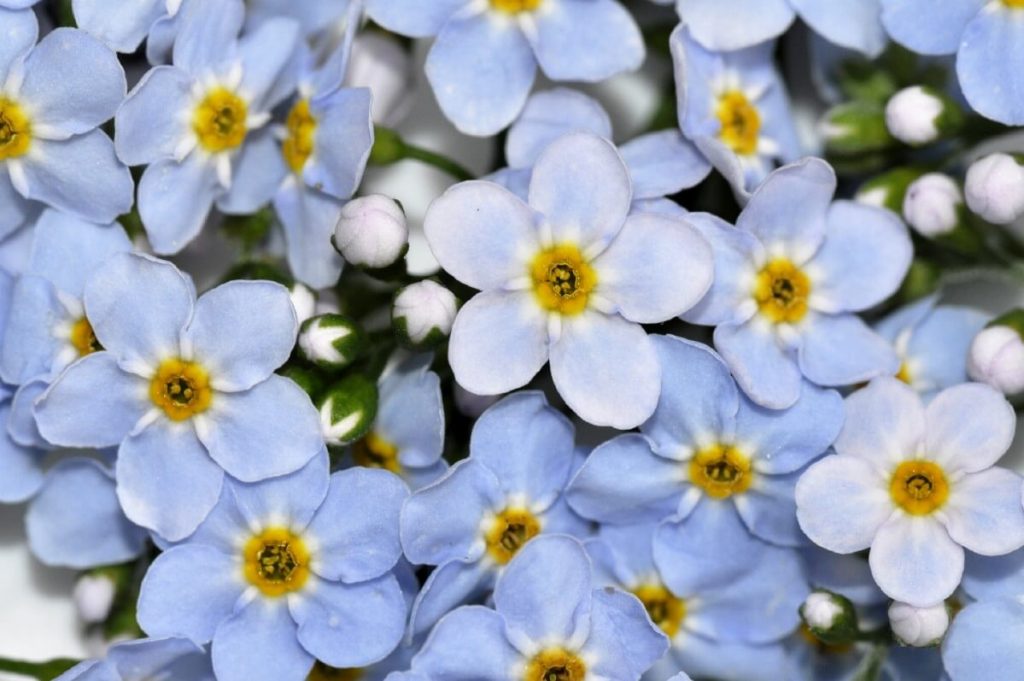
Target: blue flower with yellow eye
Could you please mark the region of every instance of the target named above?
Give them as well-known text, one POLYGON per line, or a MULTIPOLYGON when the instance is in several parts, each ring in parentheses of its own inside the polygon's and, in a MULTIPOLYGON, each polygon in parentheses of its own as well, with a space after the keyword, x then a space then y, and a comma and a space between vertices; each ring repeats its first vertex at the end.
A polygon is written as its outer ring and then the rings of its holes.
POLYGON ((1019 49, 1024 37, 1024 4, 1018 0, 962 0, 942 4, 942 11, 935 11, 934 3, 927 0, 881 0, 882 22, 893 40, 918 53, 929 55, 956 54, 956 69, 960 88, 971 107, 981 115, 1008 125, 1024 125, 1024 90, 1006 85, 1016 83, 1024 65, 1024 53, 1019 49))
POLYGON ((429 678, 497 681, 511 678, 538 681, 555 678, 573 681, 595 678, 637 681, 666 650, 666 637, 650 623, 639 600, 615 588, 600 588, 583 546, 573 537, 554 535, 534 540, 515 556, 498 580, 494 592, 494 610, 477 605, 458 608, 440 620, 412 664, 412 670, 429 678))
POLYGON ((457 382, 469 392, 487 396, 510 391, 527 384, 550 359, 553 382, 568 406, 587 422, 625 429, 637 426, 650 416, 657 404, 661 372, 653 346, 640 324, 662 322, 693 307, 711 286, 712 266, 709 245, 683 217, 648 213, 630 214, 633 190, 628 169, 612 143, 590 133, 571 133, 548 145, 532 170, 528 204, 494 182, 474 181, 457 184, 431 204, 423 225, 429 244, 440 265, 462 283, 482 291, 460 308, 451 332, 448 359, 457 382))
POLYGON ((103 659, 84 661, 57 677, 56 681, 146 681, 150 679, 187 679, 191 681, 215 681, 209 654, 196 644, 185 638, 169 637, 142 639, 118 643, 110 647, 103 659))
POLYGON ((740 196, 745 198, 777 164, 795 161, 801 153, 785 87, 772 59, 774 44, 767 43, 728 53, 710 52, 695 41, 685 26, 679 26, 669 38, 675 72, 678 121, 684 136, 698 147, 712 165, 721 172, 740 196))
POLYGON ((138 209, 154 252, 163 254, 176 253, 197 236, 215 202, 225 211, 230 211, 229 200, 234 178, 248 171, 249 160, 254 133, 270 120, 270 110, 291 93, 293 85, 286 68, 297 44, 298 25, 285 17, 263 23, 258 29, 238 39, 244 16, 244 4, 239 0, 210 3, 191 3, 183 9, 173 53, 173 66, 158 66, 148 72, 122 103, 115 117, 115 147, 119 158, 130 166, 148 164, 138 184, 138 209))
POLYGON ((740 573, 728 568, 720 572, 713 561, 703 561, 696 571, 691 560, 666 559, 652 549, 652 537, 657 527, 649 525, 602 526, 595 538, 586 542, 586 548, 594 563, 596 582, 630 592, 642 603, 652 623, 669 638, 669 652, 653 667, 652 678, 665 679, 680 670, 700 678, 713 678, 731 681, 774 681, 781 678, 787 663, 780 641, 797 627, 799 606, 810 591, 801 562, 795 551, 788 550, 766 555, 747 554, 739 545, 731 549, 744 555, 746 566, 740 573))
POLYGON ((33 10, 16 11, 0 8, 0 24, 3 28, 3 43, 0 47, 0 206, 0 238, 7 235, 37 216, 40 202, 93 222, 108 223, 132 207, 133 184, 129 171, 114 155, 114 144, 99 127, 112 117, 126 94, 125 73, 111 50, 83 31, 61 27, 51 32, 37 44, 38 23, 33 10))
POLYGON ((596 82, 618 73, 637 69, 643 61, 645 50, 642 36, 631 14, 616 0, 441 0, 430 2, 419 0, 367 0, 368 17, 389 30, 414 37, 438 36, 427 57, 425 72, 443 112, 463 133, 482 136, 493 135, 510 124, 522 109, 534 81, 537 64, 549 79, 596 82))
POLYGON ((714 344, 745 393, 757 404, 774 409, 787 408, 798 399, 803 377, 821 386, 850 385, 899 372, 900 360, 894 348, 854 314, 882 302, 896 290, 909 268, 913 249, 905 225, 888 210, 847 201, 832 201, 837 179, 829 164, 817 159, 809 159, 775 170, 755 191, 734 227, 709 214, 692 214, 687 218, 706 236, 715 254, 715 279, 708 295, 682 317, 688 322, 715 326, 714 344))
POLYGON ((317 660, 336 668, 362 667, 384 659, 401 641, 407 614, 406 598, 393 571, 401 555, 398 531, 399 511, 409 491, 397 477, 387 471, 352 469, 329 475, 326 449, 295 473, 255 483, 226 482, 218 504, 192 536, 156 557, 143 582, 138 603, 138 624, 151 636, 185 636, 199 643, 211 642, 212 665, 220 681, 260 678, 304 679, 317 660))
POLYGON ((485 596, 493 586, 495 578, 521 549, 541 533, 584 534, 588 525, 573 513, 562 498, 563 489, 579 461, 573 445, 574 429, 564 416, 549 406, 540 392, 522 392, 509 396, 488 409, 478 420, 472 432, 469 458, 455 465, 442 479, 413 493, 402 509, 401 534, 405 554, 412 563, 437 566, 414 603, 410 627, 412 636, 426 631, 453 607, 485 596))
POLYGON ((989 316, 978 310, 962 306, 937 305, 938 296, 930 296, 896 310, 874 326, 875 331, 893 345, 901 362, 897 376, 928 400, 942 390, 969 380, 966 366, 969 349, 974 337, 987 323, 989 316))
POLYGON ((196 298, 193 283, 172 264, 143 255, 122 253, 110 257, 84 285, 84 311, 101 350, 85 355, 66 368, 36 402, 36 418, 41 436, 55 445, 74 447, 119 447, 116 471, 118 496, 129 519, 174 542, 190 535, 219 498, 224 472, 250 482, 295 471, 323 447, 318 415, 308 396, 294 382, 271 373, 288 359, 297 335, 297 319, 286 288, 268 281, 231 281, 196 298))

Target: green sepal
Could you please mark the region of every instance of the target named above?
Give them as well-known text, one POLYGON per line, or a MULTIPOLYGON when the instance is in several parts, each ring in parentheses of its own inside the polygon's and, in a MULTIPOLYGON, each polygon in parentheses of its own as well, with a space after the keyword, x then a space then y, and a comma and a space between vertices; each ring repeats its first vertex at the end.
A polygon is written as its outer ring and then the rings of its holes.
POLYGON ((319 405, 322 416, 324 408, 329 408, 329 416, 330 424, 323 424, 325 428, 325 437, 330 444, 347 444, 365 435, 371 428, 376 416, 378 405, 378 392, 376 384, 361 374, 350 374, 336 384, 328 388, 319 405), (331 429, 353 417, 352 422, 343 432, 332 432, 331 429))
POLYGON ((367 342, 366 337, 359 324, 349 317, 335 313, 328 313, 308 318, 300 327, 298 348, 301 356, 306 360, 322 369, 334 371, 342 369, 348 366, 363 353, 366 348, 367 342), (330 343, 341 359, 335 361, 328 358, 310 356, 302 340, 310 333, 315 333, 317 329, 344 329, 348 332, 330 343))

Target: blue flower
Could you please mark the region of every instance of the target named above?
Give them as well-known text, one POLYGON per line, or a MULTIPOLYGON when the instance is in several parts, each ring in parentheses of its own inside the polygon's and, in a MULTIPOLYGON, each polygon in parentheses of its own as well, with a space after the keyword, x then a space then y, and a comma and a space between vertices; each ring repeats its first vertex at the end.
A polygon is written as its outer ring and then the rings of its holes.
POLYGON ((215 681, 208 654, 199 646, 185 638, 170 637, 166 638, 153 638, 122 642, 112 646, 103 660, 88 660, 77 665, 58 677, 55 681, 138 681, 155 678, 195 681, 215 681))
POLYGON ((643 38, 630 13, 615 0, 421 0, 367 0, 367 11, 370 18, 391 31, 415 37, 437 36, 425 63, 426 75, 443 112, 464 133, 482 136, 492 135, 509 125, 522 109, 534 81, 537 64, 549 79, 597 82, 624 71, 637 70, 644 58, 643 38))
POLYGON ((32 10, 13 11, 0 8, 0 24, 5 32, 0 50, 0 206, 0 238, 37 216, 37 201, 97 223, 109 223, 132 207, 133 183, 129 171, 116 158, 112 142, 98 127, 111 118, 126 94, 125 74, 114 53, 84 31, 62 28, 50 32, 35 46, 39 26, 32 10))
POLYGON ((819 546, 838 553, 850 553, 870 548, 869 563, 876 582, 889 597, 919 607, 930 606, 950 596, 960 582, 964 565, 964 548, 983 555, 1003 555, 1024 545, 1024 510, 1021 503, 1021 476, 993 465, 1011 444, 1016 422, 1014 411, 1001 394, 987 386, 970 382, 941 391, 925 408, 919 396, 903 382, 887 377, 879 378, 846 399, 846 422, 834 446, 837 454, 820 459, 803 474, 796 487, 797 514, 802 530, 819 546))
POLYGON ((84 309, 101 350, 87 355, 71 364, 36 402, 36 420, 45 440, 68 447, 119 447, 116 471, 118 496, 129 519, 175 542, 193 532, 219 498, 224 471, 241 480, 252 481, 296 471, 323 447, 317 412, 306 394, 291 381, 271 373, 289 357, 297 335, 297 320, 285 287, 266 281, 231 281, 196 299, 192 282, 170 264, 143 255, 121 253, 110 258, 84 285, 84 309))
POLYGON ((448 357, 457 382, 472 393, 488 395, 511 391, 528 383, 549 360, 556 390, 574 412, 591 423, 625 429, 636 426, 650 416, 657 402, 661 373, 654 348, 640 324, 662 322, 693 307, 709 288, 712 274, 710 251, 700 233, 680 217, 642 213, 629 215, 632 188, 628 170, 612 144, 587 132, 565 135, 547 147, 532 171, 528 205, 500 185, 479 180, 456 185, 432 203, 423 224, 430 247, 444 269, 466 285, 482 290, 460 309, 452 329, 448 357))
POLYGON ((880 18, 879 0, 674 0, 679 13, 696 39, 707 49, 718 51, 731 51, 752 46, 780 36, 798 16, 816 32, 837 45, 862 52, 870 57, 876 57, 885 47, 887 40, 880 18))
POLYGON ((909 267, 913 249, 905 225, 888 210, 846 201, 831 202, 835 186, 835 172, 822 160, 809 159, 775 170, 755 192, 734 227, 708 214, 691 214, 688 219, 704 233, 715 253, 715 280, 708 295, 682 318, 697 324, 716 325, 713 342, 746 394, 760 405, 776 409, 792 405, 800 394, 801 376, 823 386, 849 385, 898 372, 900 360, 893 348, 853 313, 877 305, 896 290, 909 267))
POLYGON ((218 504, 191 538, 156 557, 143 582, 138 605, 138 623, 150 636, 182 635, 200 643, 210 642, 214 670, 221 681, 256 678, 304 679, 316 659, 337 668, 359 667, 381 660, 395 648, 402 637, 407 609, 405 597, 392 571, 401 555, 398 533, 399 510, 409 491, 399 479, 386 471, 352 469, 329 475, 326 450, 301 469, 289 475, 251 484, 227 480, 218 504))
POLYGON ((960 88, 971 107, 982 115, 1008 125, 1024 125, 1024 90, 1006 85, 1015 82, 1024 65, 1024 56, 1019 47, 1024 38, 1024 7, 1014 0, 966 0, 944 4, 941 11, 934 11, 934 4, 926 0, 881 0, 883 25, 895 41, 918 53, 930 55, 956 54, 956 67, 960 88))
POLYGON ((281 18, 263 23, 258 29, 238 40, 245 10, 240 0, 213 3, 191 3, 182 13, 180 31, 174 45, 174 66, 156 66, 135 86, 117 112, 115 142, 118 158, 130 165, 148 164, 138 186, 138 209, 152 245, 157 254, 177 253, 199 233, 214 202, 227 212, 226 198, 235 176, 245 174, 255 132, 269 121, 271 109, 291 93, 293 84, 285 68, 292 57, 298 36, 298 25, 290 19, 281 18))
MULTIPOLYGON (((796 522, 793 490, 802 468, 825 453, 840 431, 843 419, 842 400, 837 393, 803 383, 799 400, 787 410, 773 411, 759 407, 741 395, 721 358, 700 344, 670 336, 653 337, 663 371, 661 396, 657 409, 638 434, 624 434, 596 447, 567 488, 569 506, 585 517, 604 523, 658 523, 666 520, 679 527, 665 528, 656 541, 711 533, 711 519, 723 513, 736 518, 718 521, 772 543, 798 547, 806 542, 796 522)), ((692 549, 706 554, 715 548, 695 544, 692 549)))
MULTIPOLYGON (((668 636, 670 644, 669 654, 660 661, 653 672, 655 678, 663 679, 680 670, 701 678, 750 681, 779 679, 787 661, 780 641, 796 628, 799 622, 798 609, 809 590, 803 568, 795 550, 780 551, 767 556, 745 555, 746 566, 742 572, 717 570, 714 562, 702 561, 697 571, 689 561, 675 558, 665 560, 652 550, 653 525, 601 526, 596 538, 585 543, 600 582, 631 592, 642 602, 652 622, 668 636)), ((745 554, 740 546, 731 549, 745 554)))
POLYGON ((676 82, 677 114, 682 133, 701 150, 709 162, 723 174, 740 196, 745 198, 768 174, 778 162, 793 162, 801 153, 785 88, 772 60, 773 44, 769 43, 730 53, 711 53, 694 41, 685 27, 680 25, 670 38, 676 82))
POLYGON ((494 610, 479 606, 463 606, 444 617, 436 626, 419 654, 413 660, 412 670, 429 678, 456 681, 503 681, 510 678, 541 679, 557 678, 580 681, 588 677, 635 681, 666 651, 666 639, 649 621, 639 600, 614 588, 597 588, 586 553, 577 540, 566 536, 550 536, 535 540, 518 553, 498 580, 494 595, 494 610))
POLYGON ((174 17, 178 12, 184 0, 71 0, 71 6, 77 26, 101 40, 113 50, 123 53, 134 53, 158 20, 168 17, 174 17))
POLYGON ((488 409, 475 424, 471 437, 469 458, 455 465, 442 479, 412 494, 402 510, 401 533, 405 554, 412 563, 438 566, 427 580, 414 605, 410 627, 412 636, 423 632, 455 606, 486 595, 493 586, 495 578, 524 545, 538 535, 553 532, 583 534, 587 524, 571 512, 561 495, 579 460, 573 448, 573 428, 565 417, 549 406, 540 392, 521 392, 508 397, 488 409))
POLYGON ((893 345, 902 363, 896 376, 912 387, 927 400, 945 388, 969 381, 966 367, 969 348, 974 337, 985 325, 989 316, 975 309, 956 306, 937 306, 938 296, 930 296, 895 311, 875 325, 875 330, 893 345))

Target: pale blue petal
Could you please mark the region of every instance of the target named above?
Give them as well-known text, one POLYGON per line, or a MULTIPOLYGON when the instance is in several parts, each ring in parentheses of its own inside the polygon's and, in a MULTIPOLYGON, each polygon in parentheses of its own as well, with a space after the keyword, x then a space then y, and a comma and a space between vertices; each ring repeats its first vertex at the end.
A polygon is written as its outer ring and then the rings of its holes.
POLYGON ((625 525, 602 525, 599 529, 596 539, 585 542, 585 546, 594 564, 596 582, 602 575, 614 585, 627 587, 642 583, 658 573, 653 560, 653 538, 657 525, 646 523, 625 525))
POLYGON ((196 237, 203 227, 214 201, 223 189, 218 181, 214 164, 197 152, 193 152, 180 163, 171 159, 158 160, 147 167, 139 182, 138 191, 138 210, 153 250, 159 254, 175 254, 196 237))
POLYGON ((668 650, 668 639, 648 618, 643 605, 637 598, 616 589, 594 590, 590 633, 580 653, 593 655, 595 662, 588 670, 601 677, 619 679, 637 679, 668 650))
POLYGON ((535 14, 536 35, 530 35, 536 57, 545 75, 552 80, 564 80, 598 82, 619 73, 638 69, 644 60, 645 50, 643 38, 633 17, 620 3, 613 0, 554 0, 546 3, 543 9, 535 14))
POLYGON ((862 550, 870 546, 878 530, 894 511, 888 490, 888 482, 866 462, 854 456, 834 455, 825 457, 804 471, 795 489, 795 497, 799 524, 808 537, 820 546, 834 552, 846 554, 862 550))
POLYGON ((705 677, 719 679, 723 681, 779 681, 779 671, 787 667, 787 659, 784 647, 777 643, 765 645, 758 645, 713 641, 701 636, 692 636, 688 638, 671 651, 680 666, 700 678, 705 677))
POLYGON ((1014 436, 1016 425, 1016 416, 1013 408, 1001 393, 985 384, 967 383, 946 389, 932 400, 926 409, 924 450, 930 459, 938 463, 951 472, 978 472, 994 464, 1009 448, 1014 436))
POLYGON ((148 399, 148 384, 142 379, 121 370, 110 352, 97 352, 80 359, 65 370, 42 396, 36 406, 36 417, 40 433, 51 443, 73 447, 101 447, 117 445, 126 437, 139 420, 152 406, 148 399))
POLYGON ((381 437, 397 447, 399 461, 403 467, 419 468, 433 466, 440 459, 444 443, 445 418, 441 392, 440 379, 436 373, 428 370, 428 364, 416 365, 412 362, 408 362, 383 379, 379 386, 378 414, 374 428, 381 437))
POLYGON ((1024 604, 1008 598, 990 601, 971 604, 957 614, 950 627, 942 647, 942 659, 947 672, 953 681, 980 681, 986 679, 998 679, 1002 681, 1024 681, 1024 667, 1013 663, 1024 655, 1024 604))
POLYGON ((190 535, 207 516, 219 499, 224 473, 211 459, 196 436, 191 423, 174 423, 161 419, 139 432, 129 436, 120 447, 116 466, 117 494, 126 515, 135 523, 152 530, 168 541, 178 541, 190 535))
POLYGON ((587 252, 600 252, 622 228, 630 206, 632 191, 628 168, 611 142, 590 133, 571 133, 558 139, 546 148, 535 165, 530 185, 529 204, 543 216, 543 220, 555 243, 572 242, 587 252))
MULTIPOLYGON (((4 205, 5 210, 0 212, 0 240, 17 231, 19 227, 26 227, 22 232, 30 232, 28 226, 43 208, 41 204, 26 199, 14 188, 6 168, 0 168, 0 204, 4 205)), ((18 259, 18 267, 23 266, 23 260, 18 259)))
POLYGON ((950 54, 956 51, 960 44, 966 26, 988 0, 881 0, 883 24, 893 39, 913 51, 923 54, 950 54))
POLYGON ((303 179, 308 185, 340 199, 347 199, 355 192, 362 178, 374 139, 373 126, 371 118, 371 91, 366 88, 342 88, 328 97, 315 99, 311 106, 312 113, 317 119, 314 144, 314 152, 303 171, 303 179))
POLYGON ((742 495, 735 497, 736 509, 744 523, 752 534, 770 543, 781 546, 800 547, 808 543, 797 521, 794 488, 800 475, 800 470, 792 473, 780 475, 757 475, 752 485, 742 495))
POLYGON ((951 538, 937 517, 894 514, 891 518, 879 528, 871 545, 869 558, 872 574, 879 586, 890 598, 908 603, 916 607, 926 607, 942 601, 952 595, 962 578, 964 562, 964 549, 951 538))
POLYGON ((506 143, 506 158, 512 168, 528 168, 534 165, 544 150, 559 137, 570 132, 586 131, 608 139, 612 137, 612 125, 607 113, 598 101, 581 92, 565 88, 558 88, 536 93, 530 97, 517 121, 509 128, 506 143))
POLYGON ((525 203, 528 199, 529 191, 529 185, 532 174, 532 166, 524 168, 502 168, 480 179, 496 183, 507 189, 520 199, 525 203))
POLYGON ((529 391, 510 395, 486 410, 474 425, 470 442, 470 454, 473 459, 487 466, 501 483, 502 491, 508 496, 523 496, 531 508, 546 508, 555 500, 567 483, 574 456, 573 446, 574 428, 566 417, 549 406, 542 392, 529 391))
MULTIPOLYGON (((322 504, 327 494, 330 478, 327 452, 325 447, 322 452, 303 467, 293 473, 268 479, 257 483, 243 483, 228 479, 227 484, 238 511, 245 520, 238 527, 258 527, 282 523, 294 531, 300 531, 308 525, 322 504)), ((204 524, 208 526, 210 518, 224 507, 231 506, 222 501, 204 524)))
POLYGON ((0 8, 0 82, 5 82, 12 66, 34 47, 38 34, 38 21, 34 12, 30 10, 17 10, 9 6, 0 8))
POLYGON ((992 3, 966 25, 957 56, 956 67, 960 88, 971 107, 981 115, 1008 125, 1024 125, 1024 87, 1017 76, 1024 67, 1024 55, 1019 48, 1024 36, 1024 25, 1019 14, 1019 8, 992 3))
POLYGON ((51 449, 50 445, 39 433, 34 410, 34 404, 37 399, 50 385, 47 379, 36 379, 19 386, 10 403, 11 412, 10 417, 7 421, 7 432, 15 443, 27 447, 32 447, 42 449, 51 449))
POLYGON ((981 556, 971 553, 967 553, 965 571, 962 587, 971 598, 984 601, 1001 597, 1013 598, 1024 592, 1024 550, 1018 550, 1005 556, 993 557, 981 556))
POLYGON ((18 311, 7 318, 0 361, 0 370, 6 382, 16 385, 37 376, 50 375, 52 371, 64 368, 55 365, 61 350, 70 346, 55 335, 56 326, 71 320, 54 287, 49 281, 39 276, 25 275, 17 280, 12 297, 12 308, 18 311))
POLYGON ((367 13, 373 21, 394 32, 412 37, 425 37, 437 34, 449 18, 461 7, 468 4, 468 0, 436 0, 426 3, 421 0, 367 0, 366 8, 367 13))
POLYGON ((1021 502, 1021 477, 1012 471, 997 467, 969 474, 957 481, 942 511, 946 528, 952 539, 972 552, 988 556, 1003 555, 1024 546, 1024 509, 1021 502))
POLYGON ((124 163, 134 166, 171 158, 183 138, 190 135, 188 109, 192 106, 191 91, 193 80, 184 70, 170 66, 157 66, 146 73, 119 107, 116 114, 114 142, 117 155, 124 163))
POLYGON ((124 53, 133 53, 147 36, 150 27, 157 19, 166 14, 166 2, 159 0, 143 0, 118 6, 114 12, 108 2, 103 0, 72 0, 71 4, 76 24, 79 28, 97 37, 112 49, 124 53))
POLYGON ((287 255, 289 266, 295 278, 316 289, 326 288, 336 284, 345 263, 330 243, 334 228, 340 216, 343 202, 292 180, 286 180, 284 185, 274 198, 273 205, 283 229, 287 246, 287 255))
POLYGON ((165 639, 144 639, 124 642, 111 646, 107 654, 107 662, 115 666, 122 679, 150 678, 187 679, 191 681, 214 681, 208 654, 197 644, 185 638, 167 638, 165 639))
POLYGON ((428 631, 445 615, 459 606, 480 600, 492 590, 495 572, 486 561, 465 562, 457 560, 452 560, 442 564, 430 573, 414 602, 410 618, 409 631, 411 636, 416 637, 428 631))
MULTIPOLYGON (((288 169, 283 159, 280 142, 276 139, 273 127, 265 127, 248 134, 245 142, 233 160, 232 179, 230 188, 217 198, 217 208, 222 212, 235 215, 245 215, 254 213, 270 201, 288 175, 288 169)), ((322 243, 317 245, 323 247, 322 243)))
POLYGON ((238 42, 238 58, 242 65, 242 79, 239 87, 246 95, 253 110, 266 112, 294 90, 295 82, 292 70, 286 68, 293 57, 300 35, 300 24, 291 18, 279 16, 263 22, 256 28, 246 32, 238 42))
POLYGON ((287 681, 299 681, 306 678, 314 662, 314 657, 301 646, 297 638, 297 626, 285 604, 285 599, 267 599, 257 598, 220 624, 213 638, 212 651, 213 666, 218 681, 249 681, 260 678, 287 681))
POLYGON ((126 93, 125 74, 115 54, 101 42, 84 31, 67 28, 57 28, 45 36, 29 54, 24 61, 25 77, 17 96, 32 108, 32 126, 45 127, 47 138, 52 134, 61 137, 86 133, 112 118, 126 93))
POLYGON ((19 159, 27 186, 26 197, 68 212, 93 222, 109 224, 118 216, 129 211, 133 202, 133 182, 128 168, 121 164, 116 157, 112 141, 100 130, 94 130, 61 141, 33 139, 33 153, 19 159))
POLYGON ((543 512, 541 520, 544 532, 550 534, 556 534, 569 535, 583 540, 593 535, 596 528, 592 522, 578 514, 569 507, 563 494, 547 509, 543 512))
POLYGON ((661 387, 661 370, 654 346, 641 326, 619 317, 590 311, 574 317, 563 316, 561 334, 551 349, 551 374, 559 394, 576 414, 591 424, 626 429, 637 427, 652 415, 656 407, 661 387))
POLYGON ((900 361, 893 348, 854 314, 841 314, 835 315, 821 314, 807 320, 801 331, 801 342, 798 353, 799 366, 805 376, 816 383, 827 386, 842 386, 865 382, 875 377, 895 374, 899 370, 900 361))
MULTIPOLYGON (((204 544, 224 550, 233 551, 229 547, 239 548, 242 542, 251 537, 255 528, 263 527, 266 523, 265 517, 255 524, 252 520, 254 509, 247 508, 244 514, 237 499, 236 490, 245 484, 226 478, 219 497, 213 508, 192 534, 184 541, 188 544, 204 544)), ((165 549, 172 543, 153 533, 152 537, 158 548, 165 549)), ((275 491, 285 486, 277 485, 275 491)), ((252 503, 250 499, 244 499, 247 503, 252 503)), ((288 503, 289 509, 295 508, 288 503)), ((271 504, 277 499, 270 499, 271 504)), ((286 513, 281 519, 287 518, 286 513)), ((251 497, 259 496, 254 493, 251 497)))
POLYGON ((276 282, 254 280, 237 280, 225 283, 203 294, 196 302, 192 319, 182 336, 182 346, 210 373, 210 385, 217 391, 235 392, 249 389, 268 377, 287 360, 295 343, 297 328, 296 314, 287 289, 276 282))
POLYGON ((196 427, 200 439, 214 460, 235 478, 248 482, 290 473, 304 466, 323 446, 318 414, 308 395, 291 380, 277 375, 271 375, 268 379, 243 392, 215 394, 209 409, 198 417, 196 427))
POLYGON ((684 219, 652 214, 635 214, 630 216, 607 249, 592 262, 598 281, 596 293, 608 299, 626 319, 640 323, 659 323, 680 315, 700 301, 711 286, 714 266, 712 250, 706 239, 684 219))
POLYGON ((901 333, 915 329, 934 312, 939 298, 939 294, 933 294, 899 308, 885 317, 874 325, 874 330, 891 343, 895 344, 901 333))
POLYGON ((679 130, 665 130, 637 137, 620 147, 620 153, 629 170, 634 189, 634 198, 654 198, 670 195, 699 184, 710 172, 711 166, 695 146, 681 136, 679 130))
POLYGON ((787 408, 796 402, 800 395, 801 373, 793 354, 779 347, 773 329, 756 319, 741 325, 726 324, 716 327, 714 334, 714 346, 728 365, 740 387, 755 402, 766 407, 776 409, 787 408))
MULTIPOLYGON (((44 479, 43 463, 44 453, 36 449, 25 447, 12 440, 5 428, 0 434, 0 467, 3 471, 0 481, 0 500, 4 503, 16 503, 26 500, 36 493, 43 483, 44 479)), ((10 402, 0 403, 0 423, 6 423, 10 417, 10 402)))
POLYGON ((177 17, 178 30, 173 49, 173 64, 196 77, 227 66, 226 62, 236 57, 238 51, 236 39, 243 24, 245 9, 242 0, 227 0, 220 2, 187 2, 177 17))
POLYGON ((438 622, 420 652, 413 658, 412 669, 438 681, 508 681, 509 670, 523 659, 517 650, 511 646, 505 636, 505 621, 503 617, 491 609, 480 606, 468 606, 454 610, 438 622))
POLYGON ((440 479, 449 469, 449 465, 444 459, 440 459, 435 464, 425 467, 406 467, 400 474, 402 478, 412 491, 416 491, 440 479))
POLYGON ((26 513, 26 528, 31 552, 46 565, 83 569, 126 562, 140 555, 149 534, 128 521, 118 504, 113 477, 95 461, 77 458, 62 461, 48 472, 46 481, 26 513))
POLYGON ((486 13, 454 17, 444 24, 427 57, 425 71, 439 105, 445 115, 461 131, 467 134, 481 136, 493 135, 509 125, 522 110, 535 77, 536 65, 533 52, 517 23, 495 21, 486 13))
POLYGON ((45 277, 55 284, 58 290, 76 297, 81 297, 87 278, 114 254, 131 250, 132 244, 119 224, 98 225, 58 211, 46 210, 35 224, 35 234, 28 268, 29 272, 45 277))
POLYGON ((858 51, 872 58, 878 56, 886 46, 887 36, 881 22, 881 0, 789 0, 800 17, 817 32, 835 44, 858 51))
POLYGON ((711 246, 714 262, 714 272, 711 287, 702 299, 692 308, 681 315, 684 320, 695 324, 715 326, 720 324, 741 323, 748 319, 753 310, 748 301, 752 299, 748 278, 754 271, 754 263, 762 261, 763 248, 756 236, 736 228, 710 213, 689 213, 686 220, 701 233, 711 246))
POLYGON ((145 44, 146 59, 152 64, 157 65, 169 64, 172 60, 172 54, 174 43, 180 27, 182 14, 180 10, 175 16, 166 15, 160 18, 150 27, 150 32, 145 44))
POLYGON ((800 551, 804 557, 811 585, 816 588, 824 588, 837 593, 842 593, 856 605, 861 607, 888 606, 888 598, 880 591, 872 578, 867 560, 859 555, 845 555, 835 554, 814 546, 809 546, 800 551))
POLYGON ((910 375, 915 386, 920 385, 922 390, 938 390, 968 381, 966 365, 969 348, 975 336, 985 325, 988 320, 988 315, 978 310, 960 307, 943 306, 935 309, 913 331, 906 349, 907 358, 914 364, 910 375))
POLYGON ((201 644, 209 641, 220 623, 230 616, 247 586, 241 576, 240 556, 232 555, 212 546, 197 544, 185 544, 168 549, 159 555, 150 566, 142 583, 138 604, 137 616, 141 628, 151 636, 183 635, 201 644), (196 574, 201 574, 204 578, 196 579, 196 574))
POLYGON ((677 5, 695 39, 708 49, 719 51, 729 51, 751 46, 775 37, 784 32, 794 20, 794 12, 788 0, 678 0, 677 5))

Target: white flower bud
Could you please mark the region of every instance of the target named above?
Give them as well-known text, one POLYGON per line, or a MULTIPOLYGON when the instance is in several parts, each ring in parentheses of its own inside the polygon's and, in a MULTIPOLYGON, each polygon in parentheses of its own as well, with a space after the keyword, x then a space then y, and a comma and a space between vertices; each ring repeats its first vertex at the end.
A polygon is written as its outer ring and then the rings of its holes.
POLYGON ((919 647, 937 644, 943 637, 949 625, 949 613, 944 603, 922 608, 918 608, 902 602, 895 601, 889 606, 888 613, 891 627, 898 640, 905 645, 919 647))
POLYGON ((380 195, 371 195, 354 199, 345 204, 341 211, 339 220, 335 228, 333 239, 334 246, 349 263, 370 268, 383 268, 392 264, 403 255, 407 245, 408 229, 405 216, 400 206, 393 199, 380 195))
POLYGON ((376 385, 362 375, 354 374, 345 378, 341 382, 329 389, 319 406, 322 433, 327 445, 345 445, 368 433, 376 416, 378 403, 378 393, 376 385))
POLYGON ((110 577, 100 574, 85 574, 79 578, 73 589, 72 597, 80 618, 87 623, 99 623, 105 621, 109 614, 113 603, 116 591, 115 583, 110 577))
POLYGON ((856 639, 858 632, 858 617, 853 605, 845 596, 821 589, 812 592, 800 607, 800 615, 805 625, 816 638, 825 643, 838 645, 848 643, 856 639))
POLYGON ((1014 395, 1024 392, 1024 342, 1017 330, 1009 326, 996 324, 985 328, 976 335, 969 350, 967 362, 967 370, 970 377, 974 380, 985 383, 1008 395, 1014 395))
POLYGON ((933 141, 939 137, 939 118, 945 107, 943 100, 922 86, 914 86, 903 89, 890 98, 885 108, 886 125, 893 137, 909 145, 922 145, 933 141))
POLYGON ((967 171, 965 190, 967 206, 972 211, 990 223, 999 224, 1009 224, 1024 213, 1024 169, 1013 156, 1002 153, 996 153, 984 157, 973 163, 967 171))
POLYGON ((843 606, 834 600, 832 594, 821 591, 815 591, 808 596, 801 608, 801 612, 807 625, 812 628, 826 630, 831 629, 843 612, 843 606))
POLYGON ((336 314, 328 314, 310 318, 302 325, 298 340, 299 350, 305 359, 326 369, 340 369, 349 364, 362 350, 365 344, 365 337, 355 322, 345 316, 336 314))
POLYGON ((928 173, 911 183, 907 190, 903 204, 903 215, 908 224, 922 235, 928 237, 936 237, 953 231, 960 223, 960 208, 964 201, 959 187, 949 176, 939 173, 928 173))
POLYGON ((403 288, 395 298, 392 311, 392 321, 402 340, 412 346, 432 345, 444 339, 450 334, 457 310, 457 302, 453 293, 436 282, 429 280, 423 280, 403 288))
POLYGON ((291 288, 289 292, 292 304, 296 312, 297 320, 300 325, 315 314, 315 311, 317 302, 315 294, 311 289, 303 284, 297 282, 291 288))

